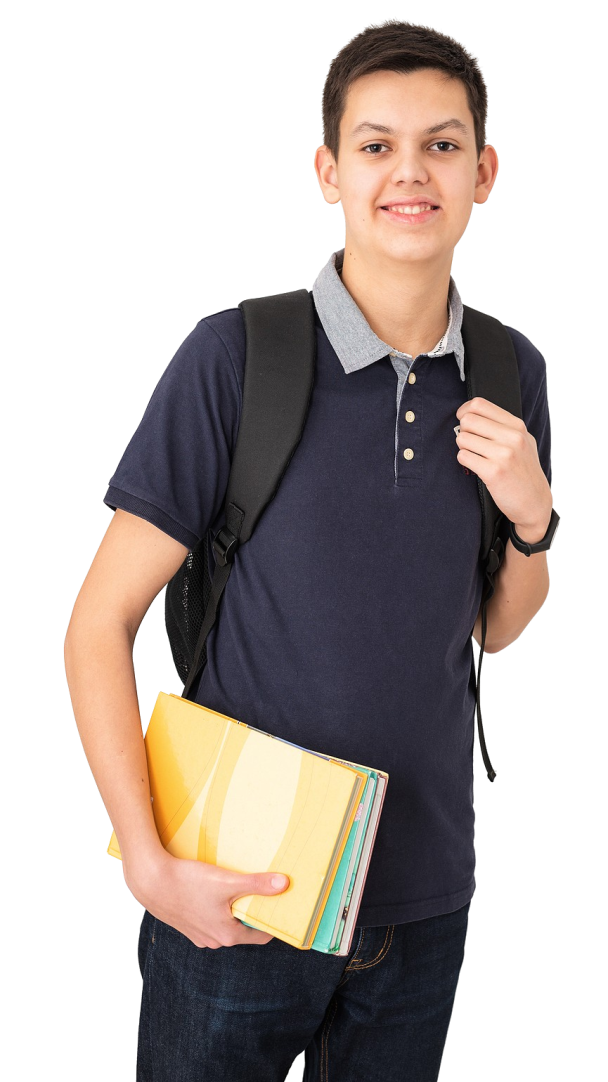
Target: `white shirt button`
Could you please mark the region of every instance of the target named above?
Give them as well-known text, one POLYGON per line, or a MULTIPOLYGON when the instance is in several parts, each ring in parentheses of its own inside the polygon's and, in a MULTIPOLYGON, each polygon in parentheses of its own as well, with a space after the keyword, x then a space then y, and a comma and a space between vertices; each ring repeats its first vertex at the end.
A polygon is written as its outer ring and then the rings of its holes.
POLYGON ((409 410, 405 413, 405 420, 409 422, 413 422, 415 418, 415 415, 413 411, 409 410))
POLYGON ((408 376, 408 382, 413 385, 416 381, 416 375, 414 372, 410 372, 408 376))
POLYGON ((414 451, 410 448, 406 448, 403 452, 404 458, 407 460, 411 460, 414 456, 414 451))

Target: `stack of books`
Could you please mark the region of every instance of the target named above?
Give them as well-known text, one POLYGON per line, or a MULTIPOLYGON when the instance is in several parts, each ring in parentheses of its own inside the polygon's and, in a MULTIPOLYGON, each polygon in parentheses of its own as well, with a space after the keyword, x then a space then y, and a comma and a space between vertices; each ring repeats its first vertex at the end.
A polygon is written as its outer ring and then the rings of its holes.
MULTIPOLYGON (((333 955, 349 954, 389 777, 386 772, 310 750, 181 697, 160 691, 145 736, 145 743, 154 816, 162 846, 175 857, 199 860, 240 873, 276 871, 290 876, 290 887, 275 896, 247 894, 232 903, 231 912, 246 925, 265 932, 300 949, 312 949, 333 955)), ((117 837, 113 832, 107 852, 121 859, 117 837)))

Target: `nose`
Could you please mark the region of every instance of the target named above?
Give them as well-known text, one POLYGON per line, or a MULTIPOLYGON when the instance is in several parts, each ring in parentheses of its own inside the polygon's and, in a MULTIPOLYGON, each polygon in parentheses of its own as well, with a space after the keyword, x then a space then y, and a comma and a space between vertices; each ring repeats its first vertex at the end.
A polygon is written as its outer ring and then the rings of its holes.
POLYGON ((428 182, 429 175, 423 152, 419 147, 404 147, 399 152, 393 163, 391 179, 394 184, 402 183, 406 185, 411 185, 417 181, 424 184, 428 182))

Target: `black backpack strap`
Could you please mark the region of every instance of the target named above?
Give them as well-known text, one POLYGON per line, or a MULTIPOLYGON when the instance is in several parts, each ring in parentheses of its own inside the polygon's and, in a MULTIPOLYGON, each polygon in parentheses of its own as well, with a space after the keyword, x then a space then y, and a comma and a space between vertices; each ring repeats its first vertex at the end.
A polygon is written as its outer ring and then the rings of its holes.
MULTIPOLYGON (((511 337, 505 326, 495 318, 464 305, 462 335, 465 352, 464 363, 468 398, 483 397, 522 419, 521 391, 517 358, 511 337)), ((480 676, 487 628, 486 607, 494 592, 494 576, 502 563, 508 534, 508 522, 494 501, 486 485, 477 477, 478 489, 481 503, 482 521, 480 556, 485 579, 482 591, 482 638, 476 684, 476 704, 480 747, 489 779, 493 781, 496 775, 488 756, 483 730, 480 703, 480 676)))
POLYGON ((181 696, 188 699, 199 670, 205 640, 216 619, 219 603, 231 570, 235 554, 240 545, 249 540, 261 515, 274 496, 303 433, 313 388, 316 360, 316 334, 312 293, 305 289, 245 300, 238 304, 244 319, 246 338, 246 355, 242 410, 225 501, 226 522, 213 541, 216 563, 209 598, 190 671, 181 696))

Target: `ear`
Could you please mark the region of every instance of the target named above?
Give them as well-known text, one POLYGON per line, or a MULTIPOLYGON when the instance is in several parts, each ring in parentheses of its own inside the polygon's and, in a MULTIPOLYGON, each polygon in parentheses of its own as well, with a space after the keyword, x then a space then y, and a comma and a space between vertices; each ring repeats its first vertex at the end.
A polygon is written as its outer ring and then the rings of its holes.
POLYGON ((495 149, 491 144, 486 144, 483 148, 478 161, 476 182, 474 200, 475 203, 485 203, 488 198, 495 181, 498 170, 498 157, 495 149))
POLYGON ((325 199, 329 204, 334 204, 340 202, 340 195, 338 185, 337 166, 332 153, 327 146, 323 145, 316 150, 314 164, 318 180, 325 199))

